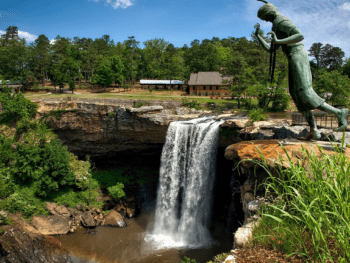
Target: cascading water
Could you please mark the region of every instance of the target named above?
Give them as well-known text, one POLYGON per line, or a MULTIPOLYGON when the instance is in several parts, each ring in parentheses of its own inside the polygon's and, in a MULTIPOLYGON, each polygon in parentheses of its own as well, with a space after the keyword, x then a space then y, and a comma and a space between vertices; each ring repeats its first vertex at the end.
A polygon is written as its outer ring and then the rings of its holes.
POLYGON ((169 127, 167 133, 166 142, 163 148, 161 160, 160 175, 157 198, 155 221, 152 237, 152 241, 155 241, 162 246, 173 246, 202 247, 212 244, 212 240, 208 228, 211 215, 211 209, 212 191, 215 180, 216 158, 218 134, 220 125, 224 121, 216 121, 213 116, 186 121, 172 122, 169 127))

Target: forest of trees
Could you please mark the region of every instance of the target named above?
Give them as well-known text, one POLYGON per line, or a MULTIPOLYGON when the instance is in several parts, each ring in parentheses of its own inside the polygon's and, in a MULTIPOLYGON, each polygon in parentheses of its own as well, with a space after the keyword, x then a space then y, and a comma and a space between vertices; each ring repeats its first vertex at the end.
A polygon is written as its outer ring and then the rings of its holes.
MULTIPOLYGON (((268 82, 269 63, 270 55, 260 47, 253 33, 251 39, 230 37, 221 39, 215 37, 201 41, 196 39, 191 42, 190 46, 177 47, 161 38, 156 38, 143 42, 145 48, 140 48, 140 42, 133 36, 122 42, 115 43, 108 34, 96 39, 75 37, 73 39, 58 36, 52 42, 44 35, 40 35, 33 43, 27 44, 25 40, 18 38, 17 27, 9 27, 0 40, 0 79, 19 81, 27 88, 31 85, 45 85, 45 81, 49 79, 55 86, 62 87, 67 84, 71 89, 75 89, 75 79, 79 78, 79 85, 83 82, 88 80, 93 83, 108 87, 111 83, 122 84, 127 81, 133 84, 135 80, 144 79, 179 79, 188 80, 191 73, 196 73, 200 71, 220 71, 225 74, 233 76, 230 87, 233 96, 240 98, 243 94, 249 97, 259 97, 259 103, 262 108, 270 104, 272 97, 274 109, 284 108, 288 98, 287 87, 288 65, 286 57, 280 49, 277 53, 277 61, 273 84, 268 82)), ((308 53, 314 60, 310 62, 314 80, 314 88, 320 95, 327 94, 327 100, 334 104, 346 104, 350 94, 350 59, 344 59, 344 52, 338 47, 334 47, 328 44, 314 43, 308 53)), ((259 32, 269 42, 269 38, 264 36, 264 31, 259 32)))

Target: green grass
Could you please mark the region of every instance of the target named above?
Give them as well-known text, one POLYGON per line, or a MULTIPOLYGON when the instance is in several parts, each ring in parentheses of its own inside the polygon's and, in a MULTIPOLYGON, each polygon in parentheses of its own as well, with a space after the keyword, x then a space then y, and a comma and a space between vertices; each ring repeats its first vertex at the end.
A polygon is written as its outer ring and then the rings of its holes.
MULTIPOLYGON (((292 159, 286 160, 291 168, 284 170, 280 164, 277 170, 279 177, 270 176, 266 184, 267 189, 270 193, 272 204, 267 206, 263 206, 261 211, 262 219, 259 225, 253 232, 253 243, 285 251, 289 256, 298 255, 308 261, 317 262, 350 262, 350 193, 349 189, 350 181, 350 160, 345 154, 338 152, 332 156, 323 152, 322 157, 318 157, 315 153, 304 149, 304 158, 299 159, 297 164, 292 163, 292 159), (307 168, 303 167, 307 163, 307 168)), ((268 169, 265 159, 260 165, 268 169)))

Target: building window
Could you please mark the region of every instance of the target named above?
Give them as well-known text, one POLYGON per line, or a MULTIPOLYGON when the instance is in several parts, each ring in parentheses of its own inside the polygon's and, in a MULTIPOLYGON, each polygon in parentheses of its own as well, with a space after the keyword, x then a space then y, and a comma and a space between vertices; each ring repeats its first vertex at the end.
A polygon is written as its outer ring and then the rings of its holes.
POLYGON ((216 86, 216 90, 219 90, 219 88, 220 87, 216 86))
POLYGON ((210 90, 212 90, 212 85, 210 85, 210 90))

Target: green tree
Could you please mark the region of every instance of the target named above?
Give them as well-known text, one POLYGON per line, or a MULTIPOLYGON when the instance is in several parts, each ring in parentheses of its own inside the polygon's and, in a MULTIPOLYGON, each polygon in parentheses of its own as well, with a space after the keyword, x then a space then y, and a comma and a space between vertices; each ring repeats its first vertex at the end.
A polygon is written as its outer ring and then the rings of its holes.
POLYGON ((111 61, 107 59, 104 59, 104 60, 98 68, 93 76, 92 82, 98 84, 102 85, 105 92, 105 87, 110 85, 113 83, 114 79, 115 76, 113 71, 112 70, 111 61))
POLYGON ((345 61, 345 62, 342 68, 342 74, 348 76, 350 79, 350 58, 347 58, 345 61))
POLYGON ((36 78, 41 80, 42 87, 46 86, 45 85, 45 79, 47 75, 47 72, 50 61, 50 42, 48 38, 44 35, 42 34, 37 38, 31 46, 32 50, 32 58, 31 65, 36 78))
POLYGON ((346 76, 342 75, 338 70, 335 70, 330 72, 324 71, 320 74, 319 78, 315 84, 315 90, 318 94, 322 94, 326 101, 333 105, 349 105, 350 89, 350 79, 346 76))
POLYGON ((128 51, 129 51, 130 64, 131 76, 131 85, 133 88, 134 82, 134 55, 135 51, 138 47, 140 42, 136 40, 134 36, 128 37, 128 40, 125 41, 126 46, 128 51))

